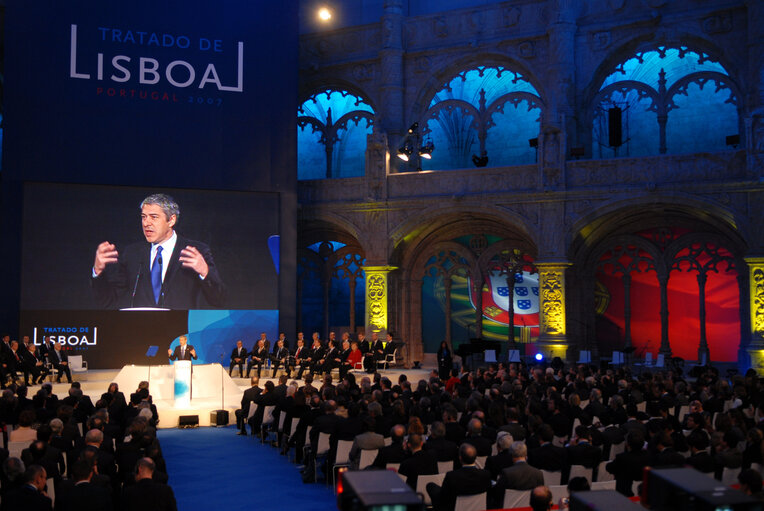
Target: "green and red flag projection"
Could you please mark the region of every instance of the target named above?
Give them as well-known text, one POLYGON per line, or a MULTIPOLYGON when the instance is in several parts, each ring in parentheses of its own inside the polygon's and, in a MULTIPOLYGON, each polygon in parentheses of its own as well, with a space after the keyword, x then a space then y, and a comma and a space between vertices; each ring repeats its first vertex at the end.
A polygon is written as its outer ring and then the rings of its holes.
POLYGON ((596 276, 595 302, 598 316, 597 329, 598 344, 603 350, 623 348, 628 317, 631 342, 640 358, 647 352, 657 355, 661 342, 661 293, 657 269, 663 266, 670 271, 667 286, 668 308, 668 335, 673 356, 696 360, 701 337, 700 290, 704 285, 706 338, 713 361, 735 361, 740 340, 739 290, 734 255, 718 241, 693 234, 686 229, 674 228, 641 232, 636 235, 649 241, 642 245, 625 243, 615 245, 604 253, 600 259, 596 276), (625 292, 626 288, 630 290, 628 301, 625 292))

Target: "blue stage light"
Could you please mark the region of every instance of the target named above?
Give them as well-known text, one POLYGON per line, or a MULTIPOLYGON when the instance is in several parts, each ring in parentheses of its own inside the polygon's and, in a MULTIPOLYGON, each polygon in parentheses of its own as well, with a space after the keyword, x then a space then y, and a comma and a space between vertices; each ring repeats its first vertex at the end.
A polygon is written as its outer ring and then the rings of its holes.
POLYGON ((542 361, 544 357, 543 356, 541 353, 537 353, 535 356, 535 359, 540 362, 541 361, 542 361))

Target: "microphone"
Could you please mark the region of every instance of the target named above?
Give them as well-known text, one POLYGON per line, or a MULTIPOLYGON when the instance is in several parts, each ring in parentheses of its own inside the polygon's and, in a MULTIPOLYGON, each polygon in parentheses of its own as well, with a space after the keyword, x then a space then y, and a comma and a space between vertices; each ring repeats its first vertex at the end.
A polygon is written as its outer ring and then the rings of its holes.
POLYGON ((135 281, 133 291, 132 289, 131 302, 130 307, 132 308, 134 305, 134 301, 137 290, 138 283, 142 272, 143 263, 142 261, 139 265, 138 272, 135 281))

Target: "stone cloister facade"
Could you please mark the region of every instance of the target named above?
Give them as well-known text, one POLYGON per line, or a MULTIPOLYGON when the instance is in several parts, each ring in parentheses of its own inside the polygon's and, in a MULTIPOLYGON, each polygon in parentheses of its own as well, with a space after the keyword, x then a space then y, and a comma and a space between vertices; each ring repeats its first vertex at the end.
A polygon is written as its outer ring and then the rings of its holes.
MULTIPOLYGON (((351 283, 351 296, 364 295, 365 311, 363 318, 351 310, 351 328, 394 333, 407 344, 402 356, 407 364, 422 359, 428 349, 423 341, 422 281, 428 271, 444 277, 446 326, 444 340, 452 343, 449 297, 452 276, 464 275, 476 291, 473 337, 480 337, 485 313, 480 294, 492 270, 513 279, 517 270, 538 273, 539 327, 535 344, 542 352, 574 359, 585 349, 595 358, 611 355, 597 342, 595 273, 605 264, 622 279, 624 293, 623 320, 618 349, 631 346, 630 293, 633 272, 654 271, 660 292, 655 305, 659 352, 669 357, 673 353, 669 327, 673 312, 668 295, 674 271, 690 271, 697 275, 697 306, 700 332, 692 353, 715 359, 706 334, 705 292, 708 275, 729 272, 736 279, 739 304, 739 331, 729 332, 726 341, 736 343, 739 363, 764 369, 764 211, 764 3, 753 1, 596 0, 534 0, 499 2, 475 8, 415 17, 404 16, 402 0, 386 0, 380 23, 307 34, 301 36, 300 79, 301 101, 320 90, 339 88, 367 99, 374 109, 373 131, 367 138, 364 172, 358 177, 300 181, 298 188, 299 211, 298 242, 301 247, 330 240, 344 243, 344 252, 331 257, 357 262, 344 271, 366 280, 363 290, 351 283), (593 137, 594 110, 603 82, 619 64, 642 52, 665 48, 686 48, 721 64, 730 77, 725 85, 735 99, 739 140, 707 152, 667 151, 666 111, 656 111, 661 143, 654 155, 598 158, 593 137), (499 66, 519 72, 538 90, 541 110, 535 163, 477 168, 418 171, 395 156, 412 123, 423 125, 434 94, 457 73, 481 66, 499 66), (472 236, 468 245, 453 242, 461 236, 472 236)), ((702 85, 720 87, 711 75, 696 78, 702 85)), ((327 282, 331 277, 318 260, 314 266, 327 282)), ((709 118, 704 129, 714 130, 714 118, 709 118)), ((329 295, 322 297, 328 315, 329 295)))

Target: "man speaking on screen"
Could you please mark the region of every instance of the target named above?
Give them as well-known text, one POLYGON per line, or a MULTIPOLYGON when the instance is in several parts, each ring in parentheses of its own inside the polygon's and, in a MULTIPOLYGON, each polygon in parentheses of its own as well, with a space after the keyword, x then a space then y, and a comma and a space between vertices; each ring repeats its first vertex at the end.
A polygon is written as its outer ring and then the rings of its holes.
POLYGON ((225 290, 208 246, 204 243, 187 239, 177 234, 175 229, 180 213, 178 205, 172 197, 163 193, 147 196, 140 205, 142 230, 146 241, 130 245, 120 251, 108 240, 98 245, 92 270, 91 283, 98 306, 105 308, 128 308, 139 307, 179 309, 185 310, 194 309, 223 308, 225 290))

